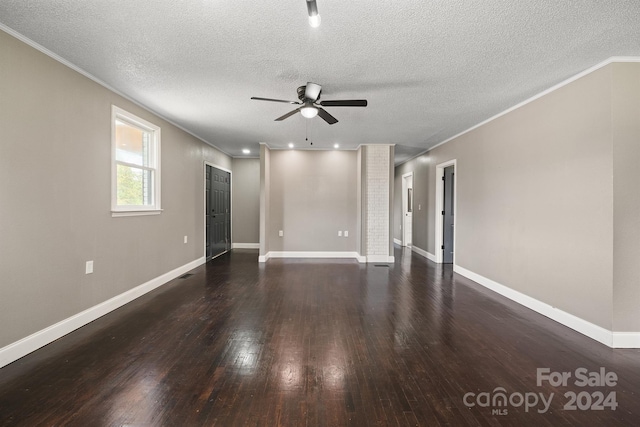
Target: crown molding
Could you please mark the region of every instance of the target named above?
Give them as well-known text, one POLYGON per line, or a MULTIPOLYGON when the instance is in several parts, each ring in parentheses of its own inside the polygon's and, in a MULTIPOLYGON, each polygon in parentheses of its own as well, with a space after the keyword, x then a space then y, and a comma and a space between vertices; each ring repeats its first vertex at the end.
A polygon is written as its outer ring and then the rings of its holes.
POLYGON ((232 158, 230 154, 203 138, 173 121, 162 114, 143 104, 108 84, 85 70, 81 68, 55 53, 4 24, 0 23, 0 30, 6 33, 31 47, 78 73, 98 84, 108 90, 116 94, 138 106, 151 113, 204 143, 216 149, 222 153, 232 158))
POLYGON ((436 148, 441 146, 501 117, 530 103, 563 87, 604 67, 614 63, 640 63, 640 57, 630 56, 631 57, 621 56, 613 56, 545 90, 507 109, 447 139, 432 146, 424 151, 413 156, 395 166, 400 166, 421 156, 436 148))

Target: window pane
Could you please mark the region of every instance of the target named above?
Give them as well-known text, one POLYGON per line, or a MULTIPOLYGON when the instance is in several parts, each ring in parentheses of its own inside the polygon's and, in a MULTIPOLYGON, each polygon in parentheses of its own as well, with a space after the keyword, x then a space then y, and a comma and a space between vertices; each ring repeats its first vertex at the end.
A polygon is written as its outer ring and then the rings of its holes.
POLYGON ((152 133, 120 120, 116 120, 116 160, 136 165, 152 167, 151 141, 152 133))
POLYGON ((149 206, 154 204, 153 195, 153 171, 146 170, 138 168, 117 164, 117 206, 129 206, 133 205, 142 206, 149 206))

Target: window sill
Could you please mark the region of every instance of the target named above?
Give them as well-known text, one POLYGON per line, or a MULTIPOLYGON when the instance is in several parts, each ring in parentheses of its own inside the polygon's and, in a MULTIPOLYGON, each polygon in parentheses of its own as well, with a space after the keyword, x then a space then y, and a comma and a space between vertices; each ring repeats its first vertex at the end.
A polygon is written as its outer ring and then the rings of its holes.
POLYGON ((157 215, 161 214, 163 210, 161 209, 154 209, 152 210, 142 210, 120 211, 112 211, 112 217, 125 217, 138 216, 157 215))

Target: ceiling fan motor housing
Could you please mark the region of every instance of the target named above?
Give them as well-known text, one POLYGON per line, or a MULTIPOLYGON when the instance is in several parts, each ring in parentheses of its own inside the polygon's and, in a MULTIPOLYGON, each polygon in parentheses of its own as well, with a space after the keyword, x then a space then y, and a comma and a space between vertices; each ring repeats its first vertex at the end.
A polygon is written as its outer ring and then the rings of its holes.
MULTIPOLYGON (((308 100, 307 99, 305 96, 306 90, 306 85, 304 85, 297 88, 297 94, 299 99, 304 102, 308 100)), ((311 100, 312 102, 317 101, 320 99, 321 89, 316 100, 311 100)))

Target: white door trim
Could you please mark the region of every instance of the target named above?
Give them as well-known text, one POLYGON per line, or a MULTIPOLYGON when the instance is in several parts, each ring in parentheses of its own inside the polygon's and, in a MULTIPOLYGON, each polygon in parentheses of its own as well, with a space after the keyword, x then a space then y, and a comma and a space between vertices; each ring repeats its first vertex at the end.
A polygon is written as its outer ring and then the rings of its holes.
MULTIPOLYGON (((444 189, 443 179, 444 175, 444 169, 449 166, 454 166, 454 170, 456 174, 458 173, 457 168, 457 163, 456 158, 436 165, 436 179, 435 222, 435 251, 436 263, 443 263, 443 256, 441 247, 443 243, 443 220, 442 216, 444 189)), ((457 185, 458 179, 454 179, 454 198, 453 202, 454 206, 454 216, 456 222, 457 220, 457 185)), ((456 250, 457 246, 456 239, 456 227, 454 227, 454 246, 453 263, 455 266, 456 250)))
MULTIPOLYGON (((407 246, 405 230, 406 225, 405 220, 406 222, 406 214, 408 207, 407 185, 406 178, 411 177, 412 179, 412 189, 413 187, 413 171, 402 175, 402 211, 401 213, 402 217, 401 242, 401 246, 407 246)), ((408 245, 412 245, 411 241, 408 245)))

